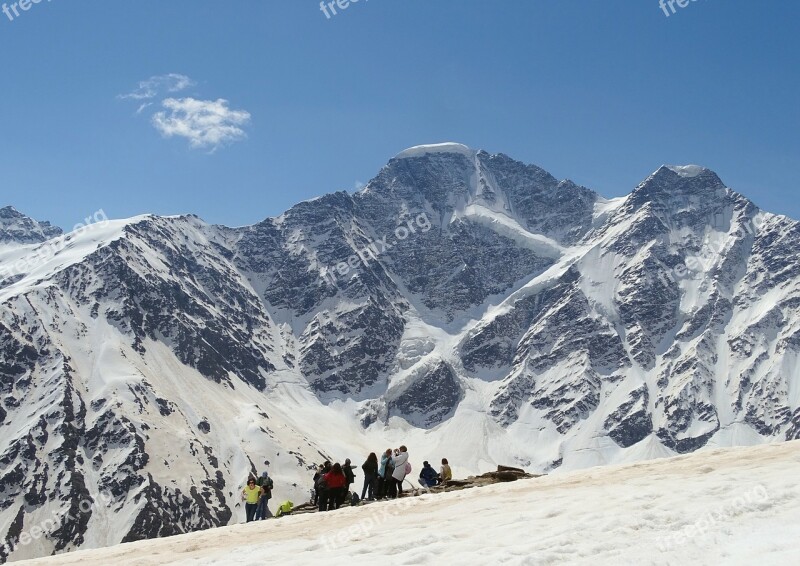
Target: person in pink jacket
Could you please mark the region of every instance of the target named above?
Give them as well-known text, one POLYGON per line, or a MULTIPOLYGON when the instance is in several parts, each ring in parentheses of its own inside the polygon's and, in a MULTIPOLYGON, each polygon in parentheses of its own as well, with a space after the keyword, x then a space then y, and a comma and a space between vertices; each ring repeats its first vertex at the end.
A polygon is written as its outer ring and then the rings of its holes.
POLYGON ((407 466, 409 458, 406 446, 402 445, 399 450, 395 450, 395 454, 393 458, 394 462, 394 471, 392 476, 396 484, 396 496, 400 496, 402 493, 402 483, 407 473, 407 466))

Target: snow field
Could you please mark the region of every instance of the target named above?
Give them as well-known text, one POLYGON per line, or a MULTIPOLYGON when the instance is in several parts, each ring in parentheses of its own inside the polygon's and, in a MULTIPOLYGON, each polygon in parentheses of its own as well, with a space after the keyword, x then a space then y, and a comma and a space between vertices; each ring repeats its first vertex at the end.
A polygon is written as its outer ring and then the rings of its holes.
POLYGON ((277 520, 227 527, 165 539, 146 541, 32 561, 23 564, 139 565, 176 564, 186 565, 287 563, 296 564, 488 564, 791 564, 800 562, 800 490, 795 479, 800 459, 800 442, 709 451, 649 462, 592 469, 493 486, 344 509, 329 513, 292 516, 277 520))

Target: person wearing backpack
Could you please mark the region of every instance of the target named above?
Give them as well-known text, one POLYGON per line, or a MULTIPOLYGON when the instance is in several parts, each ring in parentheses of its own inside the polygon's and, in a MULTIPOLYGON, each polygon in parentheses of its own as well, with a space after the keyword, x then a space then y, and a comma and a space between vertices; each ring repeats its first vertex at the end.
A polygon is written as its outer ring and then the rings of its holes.
POLYGON ((397 494, 392 496, 394 498, 402 495, 402 484, 408 472, 407 469, 407 464, 410 469, 409 459, 409 455, 405 446, 404 445, 395 451, 394 462, 394 471, 392 476, 397 494))
POLYGON ((375 500, 375 489, 379 471, 379 466, 376 454, 373 451, 367 458, 362 467, 364 474, 364 482, 361 494, 362 501, 367 494, 369 500, 375 500))
POLYGON ((393 471, 392 449, 387 449, 383 455, 382 453, 378 476, 378 493, 377 498, 380 499, 386 498, 389 492, 389 484, 392 483, 391 479, 391 475, 393 471))
POLYGON ((255 520, 264 520, 268 518, 272 515, 268 508, 268 502, 272 495, 272 490, 274 486, 273 480, 269 476, 267 471, 264 471, 261 477, 257 481, 257 485, 262 488, 262 494, 260 495, 258 507, 255 516, 255 520))

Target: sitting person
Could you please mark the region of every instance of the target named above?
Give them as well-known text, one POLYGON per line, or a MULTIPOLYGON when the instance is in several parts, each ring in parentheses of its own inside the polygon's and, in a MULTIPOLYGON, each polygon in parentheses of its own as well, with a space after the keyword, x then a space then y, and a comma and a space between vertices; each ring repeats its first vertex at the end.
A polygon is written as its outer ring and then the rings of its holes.
POLYGON ((444 483, 448 481, 452 480, 452 471, 449 465, 447 458, 442 458, 442 465, 440 469, 439 478, 438 478, 440 483, 444 483))
POLYGON ((420 483, 423 487, 432 487, 438 484, 438 475, 435 469, 430 465, 428 461, 423 461, 423 467, 419 475, 419 479, 420 483))

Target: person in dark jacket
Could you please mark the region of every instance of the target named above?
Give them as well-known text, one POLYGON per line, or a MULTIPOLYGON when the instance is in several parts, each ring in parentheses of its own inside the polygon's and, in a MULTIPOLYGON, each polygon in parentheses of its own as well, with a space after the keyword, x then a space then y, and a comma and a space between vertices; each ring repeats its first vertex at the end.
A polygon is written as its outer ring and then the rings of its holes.
MULTIPOLYGON (((324 481, 327 489, 326 497, 327 509, 328 511, 339 508, 344 500, 346 492, 347 480, 341 465, 337 462, 333 466, 331 470, 322 477, 324 481)), ((325 510, 320 503, 320 510, 325 510)))
POLYGON ((394 469, 391 449, 387 449, 381 457, 378 475, 378 480, 377 499, 382 499, 388 496, 389 487, 392 482, 391 476, 394 469))
POLYGON ((343 471, 347 480, 346 493, 350 493, 350 487, 355 481, 355 475, 353 472, 354 467, 351 463, 351 461, 348 457, 345 461, 343 468, 343 471))
POLYGON ((324 481, 324 477, 331 469, 331 465, 330 461, 326 461, 320 468, 314 476, 314 489, 315 491, 314 504, 318 506, 320 511, 326 510, 328 502, 328 491, 327 486, 324 481))
POLYGON ((318 505, 319 495, 319 480, 323 474, 323 467, 319 466, 316 471, 313 477, 313 495, 312 502, 314 505, 318 505))
POLYGON ((264 471, 261 476, 257 481, 257 485, 262 488, 262 493, 260 496, 259 502, 255 517, 255 520, 264 520, 272 516, 272 514, 268 507, 268 503, 272 496, 272 490, 274 486, 273 481, 269 476, 268 472, 264 471))
POLYGON ((362 501, 367 494, 369 500, 375 500, 375 489, 378 476, 379 466, 376 454, 371 452, 362 466, 362 469, 364 473, 364 482, 361 495, 362 501))
POLYGON ((430 465, 428 461, 424 461, 422 470, 420 471, 419 478, 420 484, 424 487, 432 487, 438 484, 438 474, 436 470, 430 465))

